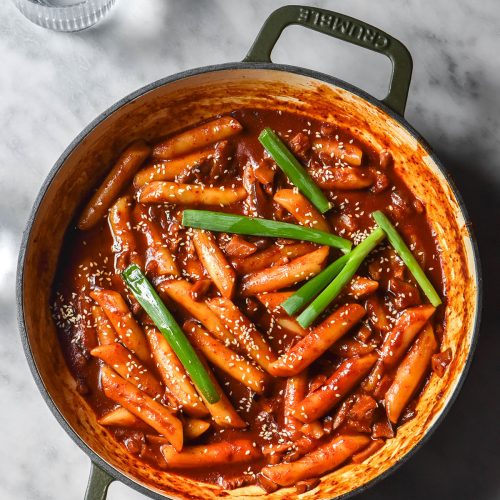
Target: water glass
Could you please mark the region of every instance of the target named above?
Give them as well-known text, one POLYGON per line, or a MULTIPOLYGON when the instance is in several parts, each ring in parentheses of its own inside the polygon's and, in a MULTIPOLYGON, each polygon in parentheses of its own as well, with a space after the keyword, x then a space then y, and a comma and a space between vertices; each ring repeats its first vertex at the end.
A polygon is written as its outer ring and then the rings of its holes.
POLYGON ((25 17, 40 26, 57 31, 77 31, 85 29, 93 25, 103 18, 114 4, 116 0, 13 0, 15 4, 25 17))

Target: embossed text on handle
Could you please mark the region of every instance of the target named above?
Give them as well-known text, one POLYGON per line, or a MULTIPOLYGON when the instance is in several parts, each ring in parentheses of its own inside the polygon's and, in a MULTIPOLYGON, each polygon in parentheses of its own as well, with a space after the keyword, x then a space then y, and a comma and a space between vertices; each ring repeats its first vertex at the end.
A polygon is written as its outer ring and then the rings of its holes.
POLYGON ((338 15, 325 14, 314 9, 308 8, 300 8, 297 21, 312 27, 319 27, 326 31, 337 32, 347 37, 358 40, 372 46, 376 49, 380 50, 388 47, 391 41, 384 35, 375 29, 367 28, 349 19, 346 19, 338 15))

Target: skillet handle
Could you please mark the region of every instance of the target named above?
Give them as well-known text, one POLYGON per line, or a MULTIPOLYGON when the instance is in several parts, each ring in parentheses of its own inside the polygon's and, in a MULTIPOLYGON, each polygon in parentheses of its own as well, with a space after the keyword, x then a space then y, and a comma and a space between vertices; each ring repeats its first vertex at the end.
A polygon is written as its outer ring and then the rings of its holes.
POLYGON ((243 62, 271 62, 271 52, 284 29, 290 25, 299 25, 383 54, 392 61, 392 73, 388 95, 381 102, 403 117, 405 109, 412 73, 412 59, 408 50, 401 42, 384 32, 362 21, 328 10, 305 6, 292 5, 282 7, 276 10, 268 17, 243 62))
POLYGON ((85 500, 106 500, 109 485, 113 482, 114 478, 93 462, 91 462, 91 469, 86 491, 85 496, 85 500))

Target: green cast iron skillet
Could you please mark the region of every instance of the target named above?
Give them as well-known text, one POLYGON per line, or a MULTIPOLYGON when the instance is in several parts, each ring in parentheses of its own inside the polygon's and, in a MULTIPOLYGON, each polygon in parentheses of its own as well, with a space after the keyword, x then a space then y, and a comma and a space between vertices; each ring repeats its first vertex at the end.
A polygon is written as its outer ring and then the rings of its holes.
MULTIPOLYGON (((67 158, 95 127, 117 110, 146 93, 159 87, 194 75, 231 69, 270 69, 304 75, 342 88, 357 95, 383 110, 395 119, 418 141, 423 144, 451 187, 460 205, 460 210, 466 222, 469 221, 464 205, 449 176, 423 139, 403 118, 412 72, 412 60, 409 52, 401 42, 371 25, 344 15, 322 9, 297 6, 285 6, 272 13, 266 21, 243 62, 204 67, 179 73, 152 83, 124 98, 104 112, 82 131, 61 156, 48 175, 35 202, 24 233, 19 256, 17 276, 17 302, 19 327, 26 357, 34 378, 45 401, 60 424, 73 440, 90 458, 92 467, 85 498, 89 500, 105 500, 110 482, 117 480, 152 498, 163 499, 167 497, 133 481, 111 466, 93 451, 70 427, 56 405, 41 378, 28 339, 23 301, 23 289, 25 265, 25 254, 33 224, 46 193, 67 158), (270 58, 271 52, 282 32, 288 25, 299 25, 385 55, 392 61, 392 73, 388 95, 380 101, 351 85, 327 75, 297 67, 274 64, 270 58)), ((478 254, 475 240, 469 229, 469 235, 472 241, 474 264, 476 271, 477 303, 472 339, 467 360, 453 395, 435 423, 421 440, 401 460, 375 479, 350 492, 341 498, 352 497, 394 472, 422 446, 443 419, 456 397, 468 371, 478 334, 482 286, 478 254)))

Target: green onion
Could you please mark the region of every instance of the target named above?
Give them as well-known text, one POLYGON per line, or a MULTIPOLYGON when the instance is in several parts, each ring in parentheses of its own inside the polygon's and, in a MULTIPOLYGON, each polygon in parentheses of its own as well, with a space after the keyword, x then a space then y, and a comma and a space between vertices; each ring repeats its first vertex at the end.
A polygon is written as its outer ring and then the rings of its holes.
POLYGON ((337 276, 324 290, 297 318, 298 323, 306 329, 328 306, 339 294, 344 287, 351 279, 369 253, 385 238, 385 233, 379 226, 358 245, 352 250, 348 257, 348 260, 344 267, 337 276))
POLYGON ((185 368, 195 385, 210 404, 216 403, 220 397, 205 368, 201 362, 192 346, 170 312, 162 301, 153 287, 141 270, 136 264, 131 264, 122 273, 122 278, 135 297, 166 339, 185 368))
POLYGON ((289 150, 274 131, 269 128, 265 128, 259 136, 259 140, 264 147, 283 172, 284 172, 291 181, 311 202, 321 213, 328 211, 332 206, 322 191, 315 183, 306 170, 289 150))
POLYGON ((340 272, 348 260, 350 254, 346 254, 333 262, 322 271, 322 272, 311 279, 292 295, 281 304, 281 307, 291 316, 302 309, 328 285, 340 272))
POLYGON ((401 258, 412 274, 424 293, 427 297, 432 305, 436 307, 442 303, 441 298, 429 280, 413 255, 396 229, 383 212, 379 211, 374 211, 372 215, 377 224, 383 229, 386 234, 389 241, 401 258))
POLYGON ((183 213, 182 223, 184 226, 204 229, 213 231, 226 232, 237 234, 268 237, 285 238, 308 241, 319 244, 326 245, 340 249, 345 252, 349 251, 352 245, 350 241, 335 235, 322 231, 298 225, 259 218, 250 217, 219 212, 186 209, 183 213))

